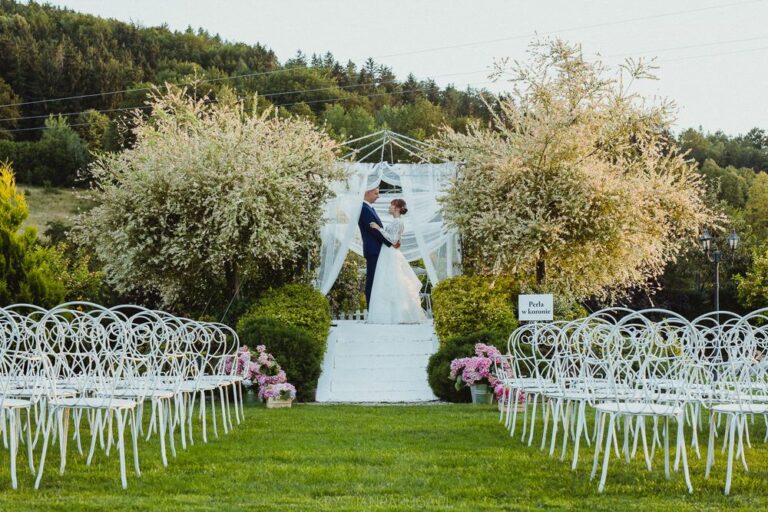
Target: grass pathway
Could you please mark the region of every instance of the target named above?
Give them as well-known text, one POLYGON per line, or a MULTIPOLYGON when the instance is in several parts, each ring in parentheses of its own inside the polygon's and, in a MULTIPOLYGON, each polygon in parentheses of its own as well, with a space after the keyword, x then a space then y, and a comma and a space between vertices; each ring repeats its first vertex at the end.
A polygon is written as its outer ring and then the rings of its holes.
POLYGON ((117 456, 97 456, 92 466, 87 467, 71 442, 66 474, 58 476, 58 451, 51 451, 41 489, 35 492, 23 458, 19 456, 20 478, 18 491, 11 490, 6 450, 0 453, 0 511, 48 510, 55 511, 96 510, 337 510, 669 510, 680 511, 738 509, 763 510, 768 508, 768 448, 762 442, 764 427, 759 420, 753 430, 754 447, 748 451, 749 475, 736 466, 731 497, 723 497, 724 458, 718 451, 714 473, 709 481, 703 479, 704 463, 692 456, 694 495, 688 495, 681 475, 674 473, 671 481, 664 480, 661 456, 657 455, 654 471, 648 473, 639 459, 628 466, 612 458, 605 495, 597 495, 595 482, 589 482, 590 451, 583 450, 579 470, 571 472, 568 465, 508 437, 493 408, 462 405, 395 406, 299 405, 287 411, 248 406, 246 422, 227 435, 203 445, 197 429, 195 446, 171 460, 168 469, 161 466, 157 441, 140 443, 143 476, 138 480, 129 470, 129 490, 121 491, 117 456))

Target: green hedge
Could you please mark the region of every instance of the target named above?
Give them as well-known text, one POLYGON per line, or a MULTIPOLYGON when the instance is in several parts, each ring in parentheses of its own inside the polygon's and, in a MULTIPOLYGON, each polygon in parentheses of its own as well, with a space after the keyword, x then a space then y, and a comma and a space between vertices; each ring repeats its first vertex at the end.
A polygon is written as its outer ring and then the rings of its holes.
POLYGON ((457 391, 455 387, 455 381, 450 379, 450 366, 452 359, 475 356, 475 343, 482 343, 496 346, 504 353, 506 345, 506 336, 488 331, 480 331, 464 336, 456 336, 446 339, 437 352, 430 357, 427 368, 429 385, 437 397, 442 400, 452 402, 471 402, 471 397, 469 388, 465 386, 457 391))
POLYGON ((285 324, 303 329, 314 340, 324 353, 327 339, 330 329, 331 319, 328 302, 325 296, 310 286, 301 284, 290 284, 279 288, 268 290, 259 299, 238 321, 238 331, 242 324, 250 319, 261 317, 275 318, 285 324))
POLYGON ((490 331, 508 336, 517 326, 516 313, 517 289, 509 278, 496 278, 481 276, 461 276, 443 280, 432 290, 432 303, 435 329, 441 343, 453 336, 464 336, 481 331, 490 331))
POLYGON ((238 335, 242 344, 248 345, 253 351, 257 345, 265 345, 267 351, 273 355, 280 366, 285 371, 288 381, 296 387, 298 401, 314 401, 318 380, 320 375, 323 355, 322 347, 315 342, 307 332, 302 329, 288 325, 274 318, 262 317, 250 317, 242 319, 238 326, 238 335))

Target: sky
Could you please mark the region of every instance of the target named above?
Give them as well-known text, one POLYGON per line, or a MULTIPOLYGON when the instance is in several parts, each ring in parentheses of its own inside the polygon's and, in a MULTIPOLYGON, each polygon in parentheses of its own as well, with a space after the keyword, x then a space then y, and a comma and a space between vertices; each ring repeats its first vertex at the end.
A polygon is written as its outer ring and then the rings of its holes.
POLYGON ((488 76, 494 62, 504 58, 525 60, 527 47, 536 36, 556 36, 582 45, 585 55, 615 66, 628 57, 656 57, 658 81, 637 84, 638 93, 673 100, 679 109, 675 129, 700 126, 706 131, 721 130, 734 136, 756 126, 768 129, 768 0, 461 0, 216 0, 47 0, 52 4, 82 12, 147 26, 166 24, 172 29, 203 28, 230 41, 261 44, 273 50, 282 63, 300 50, 308 55, 330 51, 342 64, 350 59, 360 65, 369 57, 392 68, 400 80, 412 72, 419 78, 433 78, 441 87, 451 83, 459 88, 482 87, 498 92, 509 86, 503 81, 493 83, 488 76))

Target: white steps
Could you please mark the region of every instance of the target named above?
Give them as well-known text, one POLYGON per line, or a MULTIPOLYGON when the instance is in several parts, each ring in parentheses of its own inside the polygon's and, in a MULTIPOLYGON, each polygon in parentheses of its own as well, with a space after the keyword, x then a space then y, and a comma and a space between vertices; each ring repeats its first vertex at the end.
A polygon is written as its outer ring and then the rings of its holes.
POLYGON ((321 376, 319 380, 316 398, 317 402, 419 402, 436 400, 427 382, 426 369, 429 357, 437 350, 438 342, 431 322, 417 325, 389 325, 367 324, 361 321, 347 321, 337 320, 330 333, 321 376))

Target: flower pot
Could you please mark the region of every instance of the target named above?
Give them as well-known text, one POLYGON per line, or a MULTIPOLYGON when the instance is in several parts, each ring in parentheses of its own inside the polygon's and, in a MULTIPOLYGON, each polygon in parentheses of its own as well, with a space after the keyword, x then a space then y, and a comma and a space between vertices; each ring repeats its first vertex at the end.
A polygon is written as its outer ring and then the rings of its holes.
POLYGON ((257 394, 254 390, 249 388, 249 389, 243 391, 243 403, 247 405, 253 405, 259 403, 260 401, 257 394))
POLYGON ((493 393, 489 389, 487 384, 476 384, 470 385, 471 395, 473 404, 488 404, 492 403, 493 393))
POLYGON ((271 409, 274 408, 290 408, 292 403, 292 399, 283 399, 271 397, 267 398, 266 407, 271 409))

